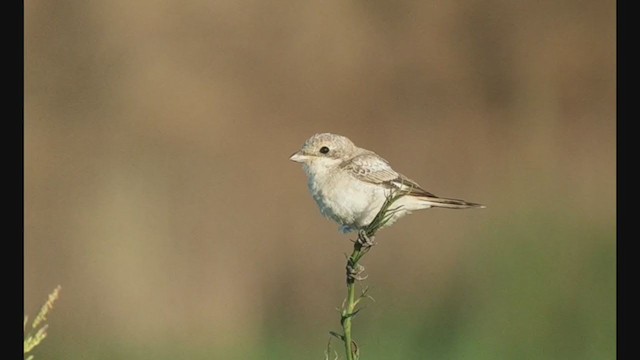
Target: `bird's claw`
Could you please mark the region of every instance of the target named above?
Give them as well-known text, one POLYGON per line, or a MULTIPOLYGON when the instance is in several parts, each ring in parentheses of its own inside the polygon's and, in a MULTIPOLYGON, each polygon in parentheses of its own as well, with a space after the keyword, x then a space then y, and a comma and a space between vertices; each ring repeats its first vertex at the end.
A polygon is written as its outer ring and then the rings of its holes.
POLYGON ((364 247, 371 247, 375 245, 375 237, 373 236, 368 236, 365 230, 359 230, 358 235, 357 242, 364 247))

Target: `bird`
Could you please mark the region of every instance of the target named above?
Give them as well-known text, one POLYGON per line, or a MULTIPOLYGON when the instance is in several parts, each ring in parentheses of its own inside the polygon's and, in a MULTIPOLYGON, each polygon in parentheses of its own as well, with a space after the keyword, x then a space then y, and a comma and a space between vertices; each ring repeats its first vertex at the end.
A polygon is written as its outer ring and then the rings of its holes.
POLYGON ((393 204, 396 209, 382 227, 390 226, 400 218, 414 211, 431 208, 463 209, 472 208, 484 208, 484 205, 461 200, 437 196, 425 190, 416 182, 396 171, 390 166, 389 162, 374 152, 357 146, 347 137, 331 133, 317 133, 306 140, 300 150, 291 155, 290 160, 301 163, 306 174, 308 189, 323 215, 337 223, 341 232, 363 231, 374 219, 389 196, 396 191, 402 191, 404 195, 398 198, 393 204))

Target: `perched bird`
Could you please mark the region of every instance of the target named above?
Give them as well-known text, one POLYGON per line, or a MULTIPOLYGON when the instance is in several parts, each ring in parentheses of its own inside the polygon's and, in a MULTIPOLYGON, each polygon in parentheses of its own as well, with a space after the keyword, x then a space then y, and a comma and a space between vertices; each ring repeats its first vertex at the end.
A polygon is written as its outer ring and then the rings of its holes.
POLYGON ((384 226, 389 226, 399 218, 414 211, 434 207, 454 209, 485 208, 481 205, 461 200, 439 197, 426 191, 414 181, 393 170, 387 161, 374 152, 358 147, 346 137, 329 133, 314 134, 305 142, 301 149, 291 156, 290 160, 301 163, 308 178, 308 187, 322 214, 338 223, 342 232, 360 231, 370 223, 380 210, 388 196, 395 191, 402 190, 407 194, 397 199, 392 205, 399 208, 384 226))

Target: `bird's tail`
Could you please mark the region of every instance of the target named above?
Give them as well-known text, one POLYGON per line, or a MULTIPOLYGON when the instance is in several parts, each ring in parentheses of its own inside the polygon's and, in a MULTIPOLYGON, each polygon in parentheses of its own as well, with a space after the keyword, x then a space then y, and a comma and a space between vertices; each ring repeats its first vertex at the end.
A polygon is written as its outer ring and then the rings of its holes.
POLYGON ((485 206, 480 204, 468 202, 463 200, 446 198, 442 198, 434 196, 430 196, 428 197, 424 196, 419 198, 421 202, 432 207, 436 207, 454 209, 480 208, 485 208, 485 206))

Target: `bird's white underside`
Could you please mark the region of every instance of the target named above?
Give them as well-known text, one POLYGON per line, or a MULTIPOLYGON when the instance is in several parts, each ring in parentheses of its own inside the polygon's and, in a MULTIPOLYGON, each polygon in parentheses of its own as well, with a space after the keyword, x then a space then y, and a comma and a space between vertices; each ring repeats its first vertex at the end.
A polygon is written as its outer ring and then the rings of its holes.
MULTIPOLYGON (((374 218, 382 206, 386 198, 390 194, 390 190, 383 186, 359 180, 345 171, 335 171, 336 163, 329 159, 317 159, 319 160, 303 165, 308 177, 308 187, 322 214, 338 223, 342 232, 355 231, 368 225, 374 218)), ((403 196, 394 203, 394 207, 401 206, 400 211, 396 212, 386 225, 391 225, 399 218, 410 213, 415 210, 430 208, 431 205, 417 197, 411 196, 403 196)), ((399 188, 407 188, 404 184, 398 183, 399 188)))

